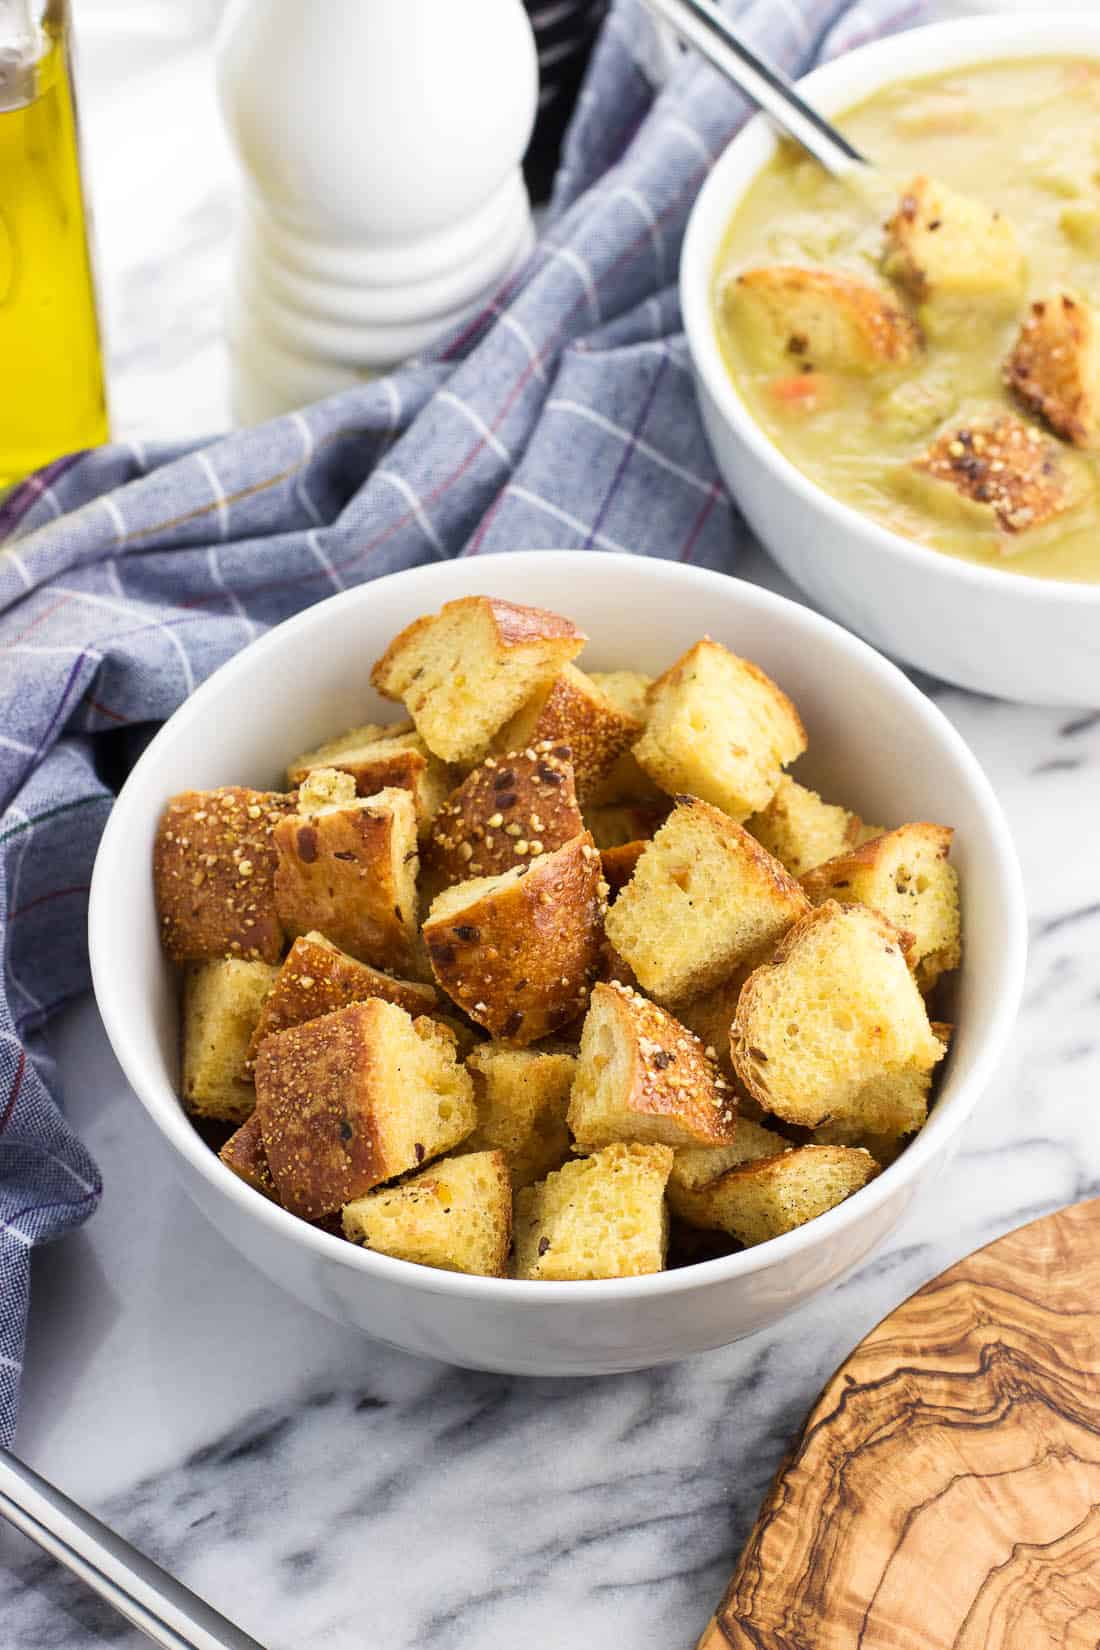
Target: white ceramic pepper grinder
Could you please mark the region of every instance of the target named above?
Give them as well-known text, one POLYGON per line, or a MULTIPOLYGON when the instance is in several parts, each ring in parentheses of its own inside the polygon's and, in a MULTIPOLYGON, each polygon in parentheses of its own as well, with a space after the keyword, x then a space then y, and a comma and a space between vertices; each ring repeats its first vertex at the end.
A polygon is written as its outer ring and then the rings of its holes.
POLYGON ((219 88, 223 111, 245 175, 245 196, 230 320, 234 414, 246 424, 289 410, 398 364, 477 311, 534 244, 531 212, 520 168, 537 109, 537 66, 532 32, 522 0, 230 0, 219 40, 219 88))

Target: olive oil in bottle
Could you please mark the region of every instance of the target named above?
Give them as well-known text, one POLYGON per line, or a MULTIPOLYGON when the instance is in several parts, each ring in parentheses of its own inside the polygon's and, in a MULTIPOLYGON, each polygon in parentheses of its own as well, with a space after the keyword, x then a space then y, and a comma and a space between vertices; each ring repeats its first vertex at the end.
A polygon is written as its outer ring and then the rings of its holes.
POLYGON ((108 433, 102 358, 80 168, 68 46, 68 5, 51 0, 42 19, 32 17, 28 0, 0 0, 0 490, 65 451, 103 442, 108 433))

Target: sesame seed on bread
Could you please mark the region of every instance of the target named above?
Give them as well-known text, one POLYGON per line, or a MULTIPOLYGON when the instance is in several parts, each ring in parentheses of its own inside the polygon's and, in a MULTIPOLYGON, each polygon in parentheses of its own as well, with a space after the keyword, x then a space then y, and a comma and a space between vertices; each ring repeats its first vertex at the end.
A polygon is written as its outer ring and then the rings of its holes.
POLYGON ((438 889, 475 877, 497 875, 530 858, 555 850, 585 830, 575 793, 570 747, 542 740, 535 745, 488 757, 471 771, 438 812, 423 852, 424 869, 438 889))
POLYGON ((538 690, 496 735, 493 748, 506 753, 545 741, 570 747, 577 796, 582 806, 593 797, 619 758, 642 732, 643 722, 621 710, 613 698, 574 665, 568 663, 552 681, 538 690))

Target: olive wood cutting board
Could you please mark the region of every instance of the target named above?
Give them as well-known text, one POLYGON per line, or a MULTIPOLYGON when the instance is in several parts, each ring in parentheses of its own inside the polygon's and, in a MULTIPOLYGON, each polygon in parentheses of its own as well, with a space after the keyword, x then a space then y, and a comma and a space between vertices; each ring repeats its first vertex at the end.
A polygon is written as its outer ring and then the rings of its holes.
POLYGON ((769 1491, 720 1608, 701 1639, 699 1650, 1050 1650, 1096 1650, 1100 1642, 1100 1199, 1068 1208, 1011 1233, 962 1261, 922 1288, 873 1330, 831 1379, 769 1491))

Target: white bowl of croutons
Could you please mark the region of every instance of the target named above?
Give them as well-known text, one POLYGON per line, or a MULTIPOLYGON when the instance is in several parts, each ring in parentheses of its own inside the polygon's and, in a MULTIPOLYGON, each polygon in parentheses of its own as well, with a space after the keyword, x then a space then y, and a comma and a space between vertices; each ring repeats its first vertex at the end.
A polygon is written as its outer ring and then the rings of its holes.
POLYGON ((771 555, 820 607, 890 655, 953 683, 1013 700, 1054 705, 1100 704, 1100 566, 1096 520, 1100 402, 1094 392, 1093 336, 1100 320, 1080 293, 1092 293, 1094 185, 1079 132, 1095 121, 1100 29, 1094 17, 1036 11, 1032 16, 960 19, 918 28, 862 47, 814 71, 802 82, 807 98, 829 116, 847 116, 854 140, 882 171, 840 183, 783 144, 764 117, 752 120, 717 159, 696 200, 683 245, 680 291, 701 410, 718 465, 746 518, 771 555))
POLYGON ((893 666, 826 618, 738 580, 668 562, 572 552, 534 552, 418 568, 336 595, 272 630, 215 673, 160 730, 123 787, 104 835, 93 879, 89 925, 94 985, 108 1035, 134 1091, 170 1145, 185 1188, 230 1243, 301 1300, 388 1343, 461 1365, 528 1374, 603 1374, 679 1359, 766 1328, 865 1258, 938 1174, 1003 1053, 1020 995, 1027 930, 1017 861, 999 806, 978 764, 942 714, 893 666))

